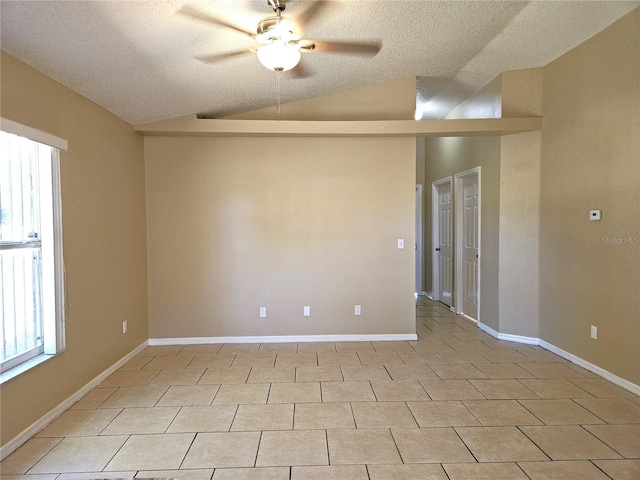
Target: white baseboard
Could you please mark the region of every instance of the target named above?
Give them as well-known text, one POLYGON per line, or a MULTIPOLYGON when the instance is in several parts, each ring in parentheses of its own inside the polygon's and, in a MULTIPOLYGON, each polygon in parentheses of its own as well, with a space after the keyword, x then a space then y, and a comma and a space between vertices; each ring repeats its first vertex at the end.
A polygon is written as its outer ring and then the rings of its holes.
POLYGON ((417 334, 385 334, 363 335, 352 334, 354 335, 311 335, 289 336, 241 336, 219 337, 193 337, 171 338, 163 338, 149 339, 149 346, 164 345, 209 344, 232 343, 295 343, 318 342, 372 341, 413 341, 417 340, 417 334))
POLYGON ((49 412, 39 419, 18 435, 0 448, 0 461, 3 460, 57 418, 90 391, 148 346, 148 342, 146 341, 92 380, 49 412))
POLYGON ((561 349, 550 343, 538 338, 499 333, 486 325, 479 323, 478 325, 480 329, 497 339, 502 340, 531 345, 538 345, 579 366, 606 379, 636 395, 640 395, 640 385, 637 385, 595 365, 575 355, 561 349))

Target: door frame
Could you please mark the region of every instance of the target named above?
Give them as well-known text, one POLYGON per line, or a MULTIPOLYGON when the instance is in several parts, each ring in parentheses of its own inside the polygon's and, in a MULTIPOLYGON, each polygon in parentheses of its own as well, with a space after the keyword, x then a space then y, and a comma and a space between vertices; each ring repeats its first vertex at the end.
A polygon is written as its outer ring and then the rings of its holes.
MULTIPOLYGON (((432 241, 431 245, 432 263, 432 291, 431 298, 435 301, 440 301, 439 262, 439 256, 436 250, 439 240, 439 227, 438 188, 439 186, 448 184, 452 195, 452 199, 455 203, 453 186, 453 177, 450 176, 432 183, 432 241)), ((455 217, 455 206, 454 204, 452 213, 455 217)), ((452 303, 454 303, 454 292, 452 292, 452 303)))
POLYGON ((416 298, 423 293, 423 222, 423 184, 416 184, 415 213, 415 228, 416 232, 415 245, 415 290, 416 298))
POLYGON ((453 300, 455 312, 460 315, 463 295, 463 225, 464 191, 462 187, 463 181, 467 177, 477 176, 478 188, 478 264, 477 293, 478 297, 477 301, 478 307, 477 318, 473 320, 480 324, 481 274, 481 248, 482 244, 481 240, 482 236, 481 207, 482 202, 481 181, 481 167, 476 167, 471 169, 455 174, 454 193, 454 219, 455 229, 454 246, 455 270, 453 300))

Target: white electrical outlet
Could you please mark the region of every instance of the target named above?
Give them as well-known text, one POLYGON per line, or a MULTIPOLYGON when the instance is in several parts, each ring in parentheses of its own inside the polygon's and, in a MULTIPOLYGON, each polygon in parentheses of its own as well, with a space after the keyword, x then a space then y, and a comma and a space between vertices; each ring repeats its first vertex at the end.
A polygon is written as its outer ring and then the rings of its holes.
POLYGON ((265 307, 260 307, 259 312, 260 319, 261 318, 266 318, 267 316, 267 308, 265 307))
POLYGON ((122 332, 123 334, 127 333, 128 329, 128 323, 126 320, 122 322, 122 332))
POLYGON ((354 314, 357 316, 361 315, 361 305, 355 305, 354 314))
POLYGON ((303 309, 303 314, 305 317, 309 317, 310 315, 310 306, 304 306, 303 309))
POLYGON ((591 338, 593 339, 597 339, 597 327, 592 325, 591 328, 591 338))
POLYGON ((400 249, 404 249, 405 245, 404 243, 404 239, 398 239, 397 242, 397 248, 400 249))

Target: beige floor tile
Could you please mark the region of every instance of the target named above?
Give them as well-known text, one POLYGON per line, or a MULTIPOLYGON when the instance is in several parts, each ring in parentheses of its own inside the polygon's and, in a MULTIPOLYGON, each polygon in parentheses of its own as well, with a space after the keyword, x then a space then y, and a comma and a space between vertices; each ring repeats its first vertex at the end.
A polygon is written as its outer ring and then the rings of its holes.
POLYGON ((183 345, 157 345, 153 346, 149 346, 137 355, 141 357, 170 356, 174 356, 179 354, 187 346, 183 345))
POLYGON ((250 344, 224 344, 220 350, 219 350, 218 354, 222 355, 233 354, 253 354, 257 353, 260 346, 260 344, 256 343, 250 344))
POLYGON ((177 434, 137 435, 132 435, 109 463, 104 470, 111 471, 142 470, 166 470, 179 468, 194 438, 194 434, 177 434))
POLYGON ((148 387, 124 387, 120 388, 114 393, 104 402, 100 406, 100 408, 113 408, 136 407, 153 407, 167 391, 169 387, 161 386, 150 386, 148 387))
POLYGON ((162 370, 149 382, 148 386, 157 386, 186 385, 196 385, 203 375, 206 370, 203 368, 194 369, 178 370, 162 370))
POLYGON ((538 378, 563 378, 568 379, 585 378, 581 374, 569 368, 564 363, 524 363, 520 365, 538 378))
POLYGON ((607 459, 611 459, 622 458, 618 454, 594 436, 579 426, 525 426, 520 428, 522 432, 526 435, 553 460, 607 459))
POLYGON ((463 404, 459 401, 434 401, 432 402, 409 402, 408 406, 413 414, 420 427, 441 427, 464 426, 479 426, 480 424, 463 404))
POLYGON ((629 391, 618 386, 607 380, 600 378, 580 378, 576 379, 571 379, 571 382, 595 396, 600 398, 605 397, 628 397, 633 395, 629 391))
POLYGON ((509 379, 530 378, 534 378, 533 374, 525 370, 518 365, 510 363, 493 363, 491 364, 476 364, 475 366, 490 379, 509 379))
POLYGON ((18 475, 25 474, 28 470, 48 453, 57 445, 62 441, 62 438, 32 438, 6 458, 0 464, 0 472, 4 478, 5 475, 18 475))
POLYGON ((367 468, 369 472, 369 480, 447 480, 448 478, 446 474, 440 465, 430 464, 405 464, 403 465, 369 465, 367 468))
POLYGON ((360 464, 401 464, 402 462, 394 441, 388 429, 373 430, 369 429, 360 430, 354 429, 343 429, 339 430, 326 430, 331 465, 360 464))
POLYGON ((293 427, 294 404, 281 404, 251 405, 239 405, 239 406, 231 427, 231 431, 251 431, 274 430, 291 430, 293 427))
POLYGON ((212 402, 219 389, 220 385, 172 385, 157 403, 157 406, 180 406, 203 405, 211 405, 212 402))
POLYGON ((275 363, 276 355, 275 353, 246 353, 242 354, 237 354, 232 364, 232 367, 246 366, 255 367, 274 367, 275 363))
POLYGON ((504 462, 527 461, 545 461, 549 458, 516 427, 456 427, 456 431, 479 462, 504 462))
POLYGON ((213 469, 193 469, 191 470, 182 470, 178 471, 172 470, 162 470, 140 471, 137 473, 136 478, 143 479, 170 479, 179 476, 179 480, 210 480, 214 471, 213 469))
POLYGON ((410 410, 404 402, 353 402, 352 408, 357 428, 413 428, 418 426, 410 410))
POLYGON ((291 342, 289 343, 262 343, 259 348, 258 353, 277 353, 275 354, 284 353, 297 353, 297 342, 291 342))
POLYGON ((292 366, 296 367, 301 366, 317 366, 317 353, 298 353, 288 354, 290 353, 277 354, 276 361, 276 367, 288 366, 292 366))
POLYGON ((273 383, 271 387, 268 398, 268 403, 296 403, 321 402, 321 398, 320 382, 297 382, 295 383, 273 383))
POLYGON ((152 408, 126 408, 107 426, 101 434, 106 435, 150 434, 154 433, 164 433, 178 413, 180 409, 179 407, 154 407, 152 408))
MULTIPOLYGON (((511 350, 482 350, 481 355, 489 360, 493 363, 499 364, 514 363, 523 363, 532 362, 533 360, 527 357, 521 353, 517 351, 511 350)), ((523 373, 527 374, 531 376, 533 375, 525 371, 523 373)))
POLYGON ((187 345, 179 352, 183 355, 215 355, 219 352, 223 345, 221 344, 195 344, 191 345, 187 345))
POLYGON ((535 399, 539 398, 535 393, 517 380, 513 379, 493 379, 489 380, 470 380, 470 383, 484 395, 488 399, 535 399))
MULTIPOLYGON (((458 340, 452 333, 452 339, 446 340, 445 341, 452 349, 454 352, 463 353, 474 354, 478 354, 484 351, 494 351, 484 343, 478 340, 462 341, 458 340)), ((484 357, 480 357, 485 361, 484 357)))
POLYGON ((240 367, 222 368, 220 367, 210 368, 205 371, 198 383, 199 385, 222 384, 245 384, 250 374, 251 367, 247 366, 238 366, 240 367))
POLYGON ((221 406, 186 406, 182 408, 167 430, 167 433, 179 433, 206 432, 229 431, 232 422, 238 408, 234 405, 223 405, 221 406))
POLYGON ((637 480, 640 476, 640 459, 635 460, 593 460, 591 461, 614 480, 637 480))
POLYGON ((335 342, 336 351, 340 353, 355 352, 360 352, 375 351, 371 342, 365 341, 361 342, 357 341, 346 341, 344 342, 335 342))
POLYGON ((342 371, 339 366, 300 366, 295 368, 296 382, 304 382, 317 381, 321 382, 330 381, 343 381, 342 371))
POLYGON ((566 363, 566 366, 583 375, 584 377, 589 378, 600 378, 598 375, 578 365, 568 362, 570 363, 566 363))
POLYGON ((212 369, 221 368, 229 368, 235 359, 236 355, 231 354, 223 355, 214 355, 198 354, 187 367, 187 369, 199 369, 203 368, 207 369, 212 368, 212 369))
POLYGON ((455 350, 453 351, 441 351, 437 353, 441 356, 446 360, 448 364, 475 364, 490 363, 490 361, 482 356, 478 353, 474 351, 455 350))
POLYGON ((325 431, 319 430, 298 430, 294 431, 263 431, 256 463, 256 467, 267 466, 297 466, 328 465, 327 441, 325 431))
POLYGON ((594 424, 601 424, 603 421, 570 399, 547 399, 543 400, 520 400, 519 403, 529 410, 546 425, 568 425, 573 424, 577 425, 594 424))
POLYGON ((466 380, 429 380, 420 382, 433 400, 452 400, 475 399, 484 399, 484 396, 472 385, 466 380))
POLYGON ((576 479, 585 480, 606 480, 610 478, 601 472, 598 468, 588 461, 556 461, 550 462, 520 462, 519 465, 526 473, 531 480, 572 480, 576 479))
POLYGON ((430 367, 440 379, 481 379, 486 378, 486 375, 481 372, 473 364, 441 364, 437 365, 430 365, 430 367))
POLYGON ((414 352, 400 352, 399 355, 405 364, 409 365, 416 364, 420 365, 435 364, 447 364, 446 360, 439 355, 435 349, 433 350, 426 350, 414 352))
POLYGON ((295 379, 295 367, 291 366, 286 367, 252 367, 247 383, 266 383, 289 382, 293 382, 295 379))
POLYGON ((377 401, 381 402, 392 401, 400 401, 404 402, 411 401, 430 401, 430 398, 421 384, 417 380, 411 381, 372 382, 371 382, 377 401))
POLYGON ((544 363, 550 363, 563 362, 568 363, 565 359, 549 351, 542 349, 537 349, 527 348, 521 345, 517 346, 518 351, 529 358, 535 362, 544 363))
POLYGON ((182 464, 180 469, 209 468, 225 468, 254 467, 261 434, 260 432, 230 432, 226 433, 198 433, 182 464))
POLYGON ((297 353, 301 353, 310 352, 314 353, 325 352, 336 352, 335 346, 334 342, 298 342, 297 353))
POLYGON ((414 351, 410 344, 406 341, 372 341, 371 343, 376 351, 377 352, 410 352, 414 351))
POLYGON ((318 364, 320 367, 327 366, 360 365, 361 365, 360 360, 356 352, 343 352, 339 353, 333 352, 322 352, 318 354, 318 364))
POLYGON ((421 428, 419 429, 393 429, 392 434, 404 463, 445 463, 474 462, 475 460, 453 429, 449 428, 421 428))
MULTIPOLYGON (((412 347, 416 353, 424 352, 441 351, 453 350, 443 339, 439 338, 434 338, 434 335, 446 335, 450 338, 454 338, 450 334, 447 333, 443 334, 430 334, 427 336, 423 334, 420 336, 421 340, 417 342, 410 342, 412 347)), ((400 352, 401 357, 404 354, 411 355, 411 352, 400 352)), ((442 363, 439 361, 434 362, 427 362, 430 363, 442 363)))
POLYGON ((640 458, 640 424, 632 424, 630 425, 588 425, 583 427, 621 455, 626 458, 640 458))
POLYGON ((121 367, 118 369, 124 371, 140 370, 147 364, 151 361, 153 357, 136 356, 121 367))
POLYGON ((65 438, 59 443, 37 463, 29 470, 29 474, 80 472, 98 472, 104 469, 111 459, 127 440, 128 436, 109 436, 99 437, 93 436, 91 437, 75 437, 65 438))
POLYGON ((94 436, 100 434, 114 418, 119 415, 122 409, 100 409, 98 410, 68 410, 37 434, 37 437, 62 437, 85 436, 94 436))
POLYGON ((382 351, 380 352, 359 352, 358 355, 361 365, 366 366, 396 365, 404 365, 404 363, 400 357, 398 353, 390 351, 382 351))
POLYGON ((413 365, 385 365, 385 367, 394 381, 419 380, 425 380, 438 379, 438 377, 429 366, 425 365, 411 364, 413 365))
MULTIPOLYGON (((135 478, 137 471, 115 472, 103 472, 105 471, 99 473, 100 479, 112 479, 114 480, 131 479, 135 478)), ((56 480, 95 480, 97 475, 96 473, 64 473, 57 476, 56 480)), ((41 480, 40 476, 27 476, 26 480, 41 480)))
POLYGON ((606 422, 611 424, 634 423, 640 423, 640 405, 636 404, 625 398, 619 397, 614 398, 589 398, 575 399, 575 401, 594 414, 602 419, 606 422))
POLYGON ((531 425, 540 425, 543 423, 515 400, 465 400, 464 404, 483 426, 531 425))
POLYGON ((363 382, 321 382, 322 402, 346 402, 369 401, 376 401, 371 385, 368 381, 363 382))
POLYGON ((103 388, 95 388, 89 392, 71 407, 71 409, 93 409, 97 408, 107 399, 114 393, 118 390, 118 387, 113 387, 103 388))
POLYGON ((172 370, 181 370, 186 368, 191 362, 194 359, 195 355, 177 355, 175 356, 161 356, 155 357, 142 368, 142 370, 165 370, 163 369, 172 370))
POLYGON ((341 366, 343 377, 347 382, 366 381, 388 381, 392 379, 383 365, 372 365, 368 366, 341 366))
POLYGON ((447 473, 450 480, 467 480, 471 479, 476 480, 528 480, 527 476, 516 463, 459 463, 457 464, 445 464, 443 466, 447 473))
POLYGON ((289 468, 285 467, 264 467, 262 468, 227 468, 215 469, 213 480, 289 480, 289 468))
POLYGON ((350 403, 303 403, 295 405, 294 428, 302 430, 325 429, 337 429, 356 428, 350 403))
POLYGON ((240 405, 241 404, 262 404, 266 403, 269 392, 270 384, 223 384, 214 399, 213 405, 232 404, 240 405))
POLYGON ((593 398, 593 396, 583 389, 565 379, 522 379, 519 381, 543 399, 580 398, 593 398))
POLYGON ((330 466, 292 467, 291 472, 291 480, 369 480, 369 476, 365 465, 342 465, 338 466, 330 466))
POLYGON ((118 370, 105 379, 99 386, 102 387, 142 387, 148 385, 151 380, 158 374, 158 370, 150 371, 132 371, 118 370))

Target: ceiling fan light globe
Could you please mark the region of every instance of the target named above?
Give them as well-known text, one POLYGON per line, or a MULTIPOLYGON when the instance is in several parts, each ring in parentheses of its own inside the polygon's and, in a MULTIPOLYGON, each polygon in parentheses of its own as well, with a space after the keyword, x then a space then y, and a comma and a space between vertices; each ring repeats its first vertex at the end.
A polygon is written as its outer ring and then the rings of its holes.
POLYGON ((257 55, 260 62, 267 68, 274 71, 287 71, 292 69, 300 62, 301 54, 296 45, 283 42, 274 42, 261 46, 257 51, 257 55))

